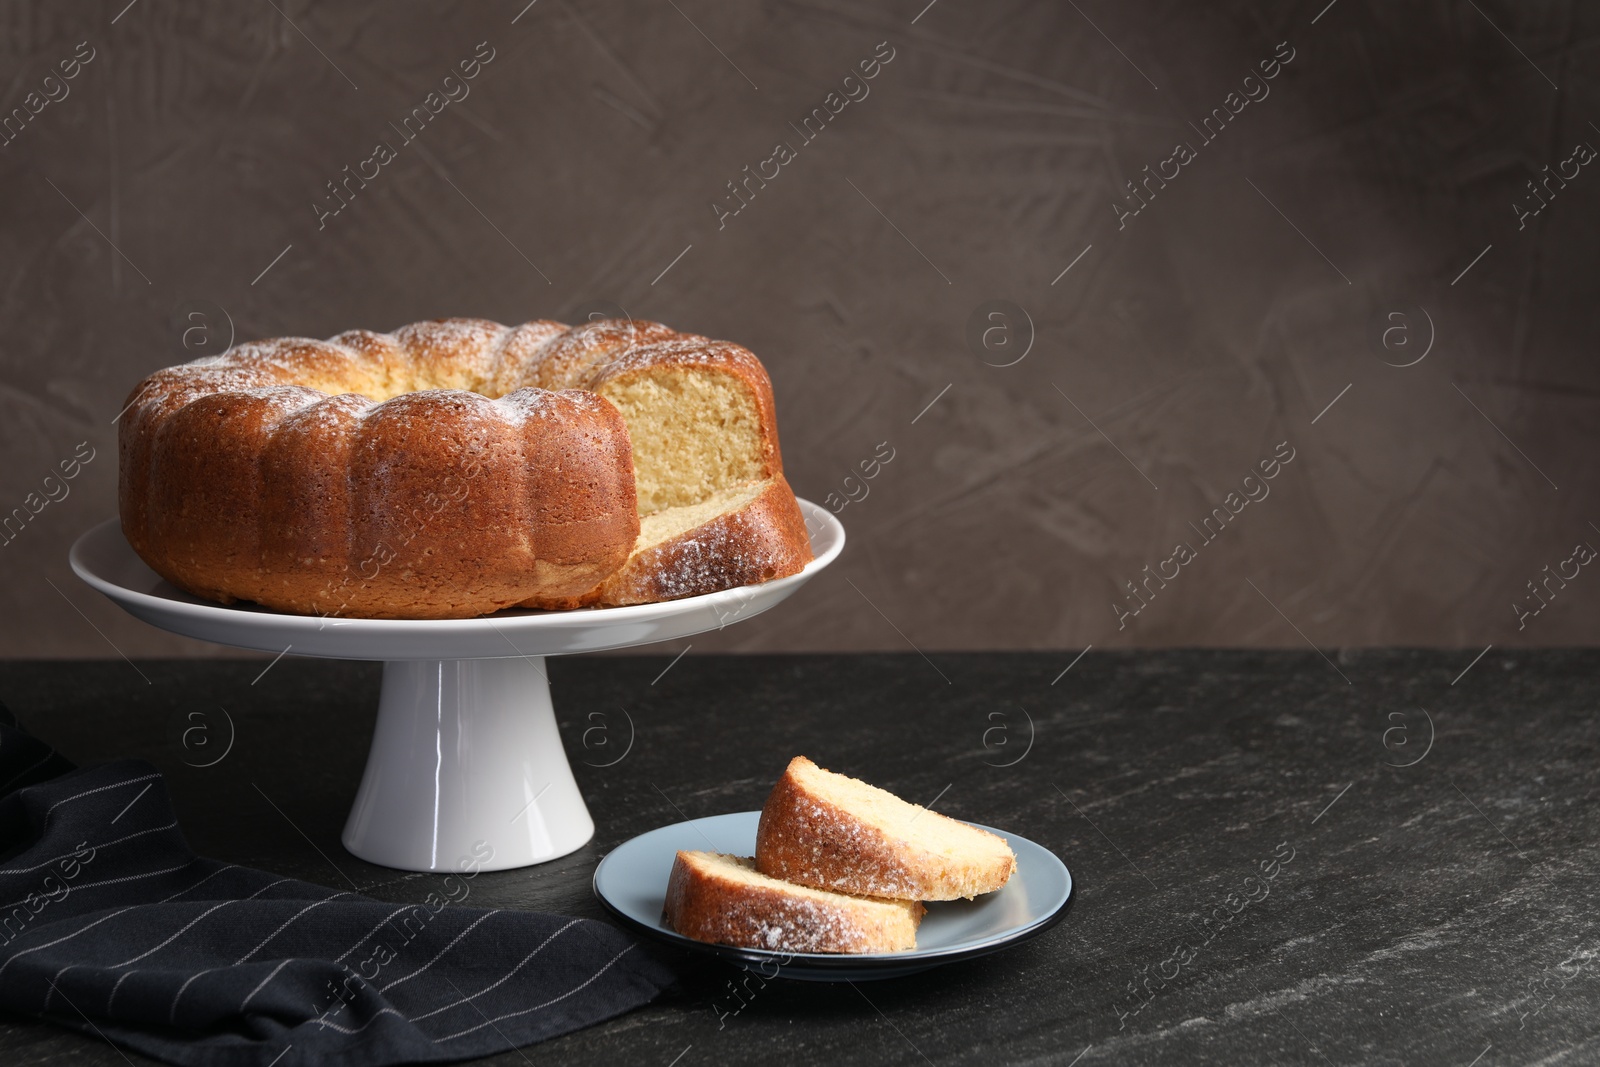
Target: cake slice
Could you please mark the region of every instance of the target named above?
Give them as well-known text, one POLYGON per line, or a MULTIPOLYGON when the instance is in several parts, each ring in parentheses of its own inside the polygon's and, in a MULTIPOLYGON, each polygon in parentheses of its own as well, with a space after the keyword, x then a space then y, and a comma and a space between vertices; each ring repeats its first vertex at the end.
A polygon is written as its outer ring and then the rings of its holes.
POLYGON ((670 875, 662 919, 676 932, 700 941, 786 952, 829 953, 868 953, 914 950, 916 930, 925 909, 920 902, 905 900, 875 900, 796 885, 760 874, 750 858, 700 851, 678 851, 670 875))
POLYGON ((759 360, 742 346, 677 332, 659 323, 615 318, 588 323, 561 334, 547 344, 525 383, 551 389, 580 389, 602 397, 621 414, 629 435, 640 529, 629 557, 620 568, 586 591, 533 597, 518 606, 551 610, 658 602, 760 583, 798 573, 812 557, 804 519, 783 474, 771 381, 759 360))
POLYGON ((719 491, 699 503, 670 507, 641 516, 638 538, 627 561, 591 591, 574 598, 537 598, 522 606, 547 609, 637 604, 676 599, 769 581, 797 573, 813 558, 804 520, 793 493, 781 474, 771 479, 738 485, 719 491))
POLYGON ((849 777, 824 770, 802 755, 793 759, 767 799, 758 826, 755 865, 764 875, 818 888, 872 897, 914 900, 967 899, 1002 888, 1016 868, 1016 857, 1002 837, 902 800, 888 792, 849 777))

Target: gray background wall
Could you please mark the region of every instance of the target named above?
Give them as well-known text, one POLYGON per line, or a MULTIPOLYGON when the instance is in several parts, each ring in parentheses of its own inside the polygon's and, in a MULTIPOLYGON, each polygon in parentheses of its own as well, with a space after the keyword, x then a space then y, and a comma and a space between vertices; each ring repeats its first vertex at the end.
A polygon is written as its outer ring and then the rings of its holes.
POLYGON ((75 580, 64 562, 72 538, 114 512, 115 417, 137 378, 185 358, 178 316, 199 307, 239 338, 391 327, 430 316, 575 317, 597 301, 752 347, 773 372, 790 480, 819 502, 884 441, 896 456, 841 513, 852 543, 838 565, 773 614, 694 641, 698 650, 975 648, 1203 644, 1590 644, 1600 631, 1600 579, 1586 568, 1520 631, 1512 603, 1597 530, 1594 246, 1600 212, 1600 164, 1587 165, 1520 229, 1515 205, 1529 179, 1600 139, 1600 8, 1556 2, 1120 2, 668 3, 234 4, 114 0, 105 4, 0 7, 5 113, 87 40, 96 58, 1 151, 0 506, 15 507, 83 440, 97 457, 0 555, 0 651, 9 656, 222 653, 134 623, 75 580), (1159 559, 1283 440, 1297 458, 1122 631, 1112 610, 1120 583, 1159 559), (496 52, 470 89, 406 146, 391 129, 483 41, 496 52), (886 40, 895 57, 810 145, 790 129, 886 40), (1192 128, 1283 42, 1295 57, 1211 144, 1192 128), (798 155, 722 229, 710 202, 783 139, 798 155), (399 155, 320 231, 312 205, 383 138, 399 155), (1119 230, 1119 191, 1183 140, 1197 157, 1119 230), (1013 315, 1010 349, 976 352, 965 337, 976 308, 995 299, 1024 309, 1034 338, 1021 362, 1028 326, 1013 315))

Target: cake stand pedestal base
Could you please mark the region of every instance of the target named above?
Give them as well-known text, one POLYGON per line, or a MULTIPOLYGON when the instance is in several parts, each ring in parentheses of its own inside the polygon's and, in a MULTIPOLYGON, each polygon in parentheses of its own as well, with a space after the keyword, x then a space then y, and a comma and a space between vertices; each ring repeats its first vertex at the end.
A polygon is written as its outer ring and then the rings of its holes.
POLYGON ((595 828, 572 774, 557 727, 542 656, 503 659, 386 661, 377 722, 360 788, 341 838, 350 853, 375 864, 409 870, 458 871, 471 864, 484 871, 521 867, 569 854, 589 841, 595 828))
POLYGON ((268 653, 384 662, 379 715, 359 793, 341 838, 348 851, 372 863, 412 871, 496 870, 531 865, 569 854, 591 840, 595 827, 576 786, 556 725, 543 657, 631 647, 685 637, 747 621, 780 603, 838 556, 846 540, 843 528, 828 510, 800 500, 815 557, 801 572, 769 582, 670 601, 610 608, 549 612, 509 610, 478 618, 447 620, 386 620, 283 614, 248 604, 221 605, 197 599, 159 578, 126 543, 117 519, 105 521, 78 538, 69 557, 77 576, 146 623, 182 635, 268 653))

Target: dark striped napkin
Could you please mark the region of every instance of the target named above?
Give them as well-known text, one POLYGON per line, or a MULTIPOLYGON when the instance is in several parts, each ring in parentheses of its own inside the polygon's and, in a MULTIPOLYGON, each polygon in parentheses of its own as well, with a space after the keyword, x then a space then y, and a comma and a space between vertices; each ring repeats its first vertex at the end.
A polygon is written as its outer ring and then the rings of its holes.
POLYGON ((0 1007, 74 1028, 174 1064, 293 1067, 298 1064, 380 1065, 461 1060, 506 1051, 596 1023, 651 1001, 673 977, 629 937, 604 923, 553 915, 463 907, 476 866, 470 859, 421 904, 398 905, 193 855, 179 830, 162 778, 149 763, 125 761, 80 770, 25 731, 0 706, 0 902, 0 1007))

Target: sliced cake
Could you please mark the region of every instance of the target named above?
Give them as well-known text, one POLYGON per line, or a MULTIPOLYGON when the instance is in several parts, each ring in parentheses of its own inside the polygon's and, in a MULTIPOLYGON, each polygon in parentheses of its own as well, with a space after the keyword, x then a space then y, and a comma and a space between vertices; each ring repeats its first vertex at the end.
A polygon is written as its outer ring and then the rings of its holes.
POLYGON ((812 556, 797 504, 783 477, 771 383, 758 358, 742 347, 635 320, 603 320, 572 328, 544 320, 509 328, 487 320, 449 319, 414 324, 385 335, 357 329, 324 341, 290 337, 237 345, 225 354, 158 371, 137 385, 119 419, 119 513, 128 544, 151 568, 178 587, 223 604, 247 599, 274 611, 367 618, 469 618, 516 606, 549 607, 635 603, 715 591, 797 573, 812 556), (640 538, 644 518, 652 518, 650 538, 640 538))
POLYGON ((812 559, 804 518, 785 479, 780 475, 764 481, 747 483, 718 491, 700 503, 670 507, 643 515, 634 548, 624 564, 591 591, 574 598, 535 598, 524 606, 550 609, 637 604, 680 598, 769 581, 799 572, 812 559))
POLYGON ((802 755, 793 759, 766 801, 759 823, 755 862, 759 871, 772 877, 817 888, 872 897, 911 900, 948 900, 972 897, 1002 888, 1016 868, 1016 857, 1002 837, 902 800, 886 791, 850 777, 824 770, 802 755))
POLYGON ((910 900, 875 900, 793 884, 759 873, 752 859, 703 851, 678 851, 670 876, 662 918, 675 932, 700 941, 785 952, 828 953, 870 953, 914 950, 916 930, 925 909, 921 903, 910 900))

